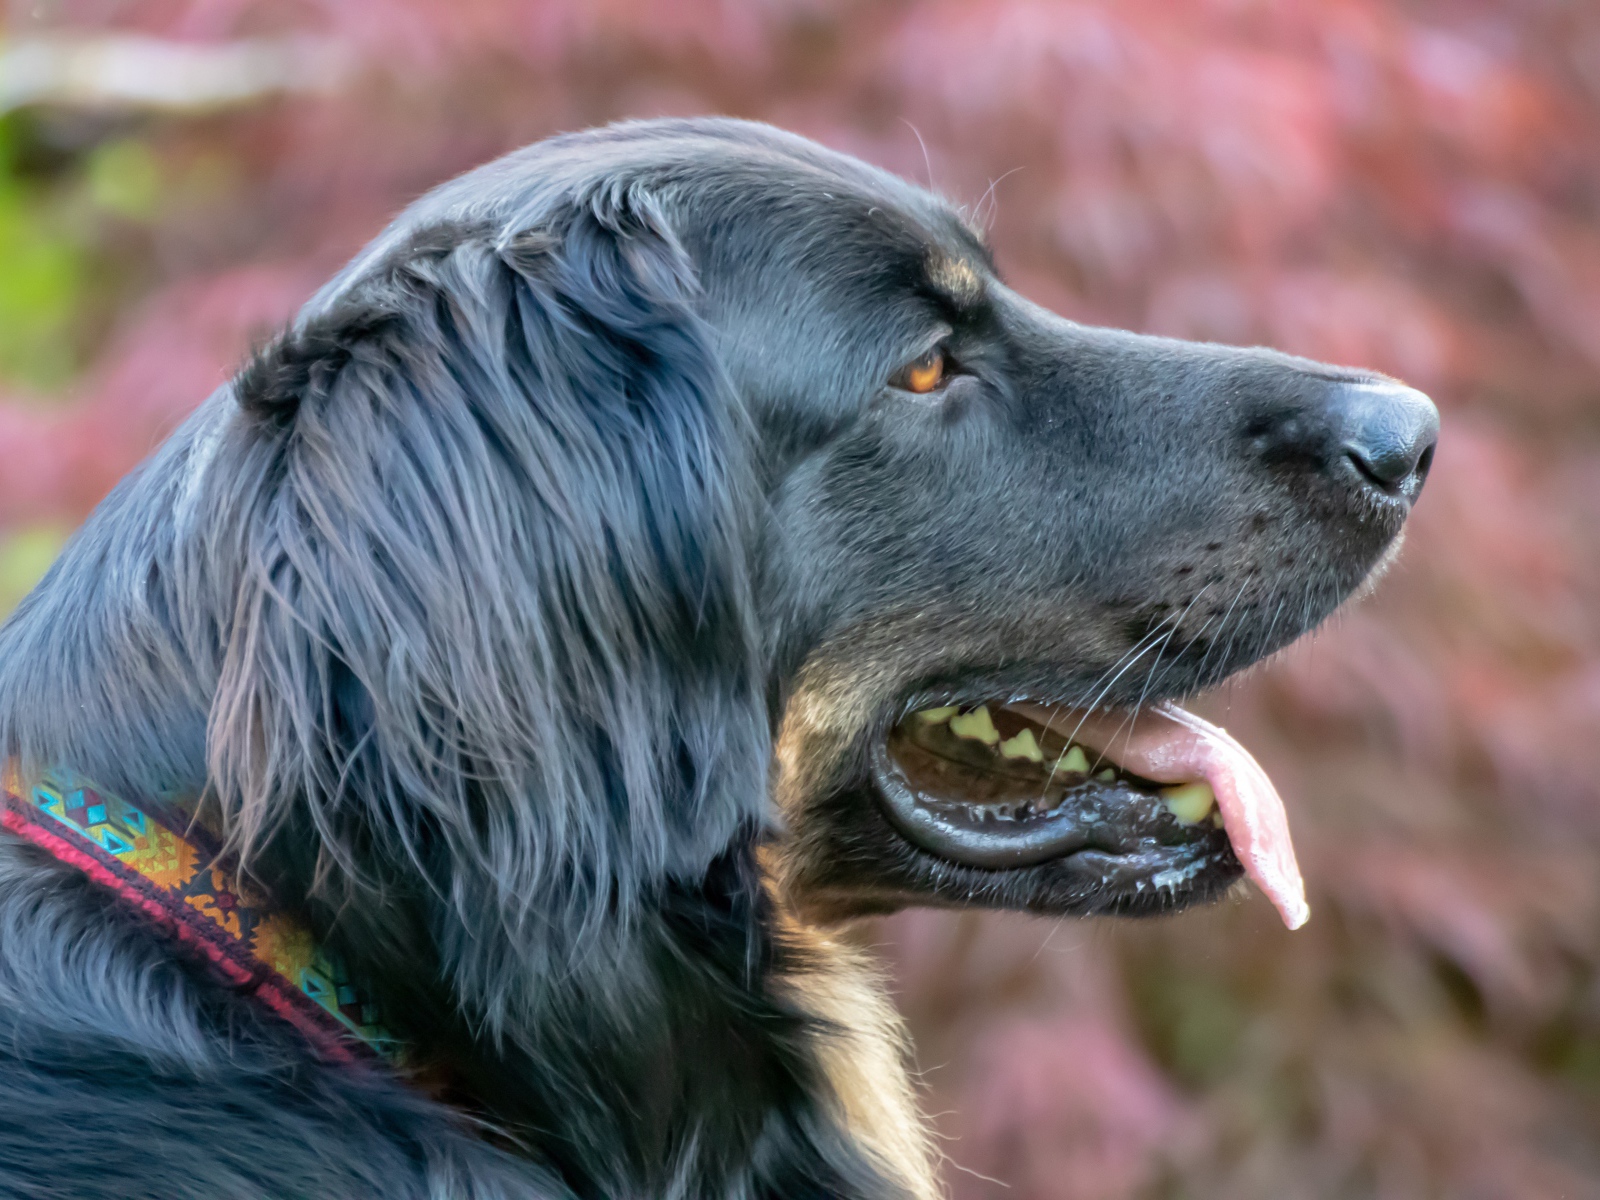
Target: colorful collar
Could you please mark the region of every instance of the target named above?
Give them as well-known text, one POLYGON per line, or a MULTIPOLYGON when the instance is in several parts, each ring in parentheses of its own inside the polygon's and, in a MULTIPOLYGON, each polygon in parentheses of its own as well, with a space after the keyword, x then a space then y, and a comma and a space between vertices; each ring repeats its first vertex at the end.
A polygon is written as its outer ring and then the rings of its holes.
POLYGON ((160 804, 144 802, 138 807, 64 770, 54 769, 25 788, 13 763, 6 770, 0 824, 63 862, 78 868, 142 912, 208 966, 219 980, 238 992, 255 997, 297 1028, 327 1060, 346 1062, 376 1058, 398 1063, 403 1046, 383 1029, 378 1012, 350 980, 343 966, 304 926, 244 883, 233 869, 223 865, 214 839, 184 814, 160 804))

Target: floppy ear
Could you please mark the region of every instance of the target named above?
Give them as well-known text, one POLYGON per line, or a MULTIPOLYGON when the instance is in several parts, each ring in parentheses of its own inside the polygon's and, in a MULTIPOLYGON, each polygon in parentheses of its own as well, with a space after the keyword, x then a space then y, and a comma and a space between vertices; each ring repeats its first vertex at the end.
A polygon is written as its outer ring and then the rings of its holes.
POLYGON ((729 841, 761 817, 769 745, 750 592, 753 517, 760 504, 743 416, 696 307, 695 272, 656 205, 641 191, 613 190, 576 203, 541 228, 503 235, 457 228, 436 229, 258 356, 235 383, 244 431, 209 474, 215 504, 237 508, 211 555, 240 578, 208 731, 211 777, 234 841, 248 860, 290 823, 313 829, 320 855, 313 889, 335 906, 367 887, 398 888, 420 877, 439 899, 431 931, 464 1000, 497 1028, 510 1014, 509 979, 559 978, 577 956, 604 958, 607 932, 623 929, 644 896, 670 879, 697 880, 729 841))

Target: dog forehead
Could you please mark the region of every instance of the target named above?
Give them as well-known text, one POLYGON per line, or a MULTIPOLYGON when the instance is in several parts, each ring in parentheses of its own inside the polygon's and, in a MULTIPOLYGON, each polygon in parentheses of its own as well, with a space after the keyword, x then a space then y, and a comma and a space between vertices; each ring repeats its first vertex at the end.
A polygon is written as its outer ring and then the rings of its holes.
POLYGON ((792 159, 708 162, 674 199, 673 209, 712 290, 722 283, 743 290, 758 285, 768 297, 785 287, 784 279, 804 284, 807 299, 837 307, 849 296, 880 303, 894 295, 930 294, 958 313, 977 308, 987 294, 987 280, 995 274, 988 249, 958 211, 939 196, 856 160, 836 156, 843 165, 837 172, 792 159))
POLYGON ((796 135, 765 125, 721 117, 631 122, 554 138, 521 149, 447 182, 415 201, 313 298, 301 317, 327 307, 354 282, 406 248, 419 230, 516 230, 538 227, 568 205, 600 190, 622 193, 636 189, 655 195, 673 214, 680 234, 701 243, 700 265, 717 268, 716 242, 722 242, 732 275, 748 274, 753 263, 799 269, 815 259, 844 283, 851 282, 851 262, 864 271, 898 262, 908 265, 959 308, 981 296, 981 279, 994 269, 981 235, 943 198, 889 172, 796 135))

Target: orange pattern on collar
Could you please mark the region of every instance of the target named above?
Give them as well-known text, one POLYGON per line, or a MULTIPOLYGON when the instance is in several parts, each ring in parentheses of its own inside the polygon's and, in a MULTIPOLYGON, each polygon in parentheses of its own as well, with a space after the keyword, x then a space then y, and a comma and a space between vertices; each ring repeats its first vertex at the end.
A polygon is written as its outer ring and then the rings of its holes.
POLYGON ((342 963, 319 944, 306 927, 245 882, 226 863, 212 839, 189 817, 161 802, 134 804, 62 769, 53 769, 25 786, 13 762, 6 767, 0 825, 113 890, 201 960, 230 988, 258 999, 298 1029, 325 1058, 340 1061, 378 1058, 398 1063, 404 1047, 386 1031, 374 1005, 350 979, 342 963))

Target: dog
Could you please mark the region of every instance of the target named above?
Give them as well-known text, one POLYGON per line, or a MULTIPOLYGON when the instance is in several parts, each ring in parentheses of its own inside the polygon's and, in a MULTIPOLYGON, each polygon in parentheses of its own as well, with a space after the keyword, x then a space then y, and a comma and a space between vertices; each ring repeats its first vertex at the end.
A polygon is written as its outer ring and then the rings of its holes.
POLYGON ((0 839, 0 1195, 22 1198, 930 1198, 940 1190, 906 1070, 902 1032, 870 965, 838 939, 835 922, 912 905, 1004 907, 1060 916, 1168 912, 1218 896, 1248 872, 1294 925, 1306 915, 1280 804, 1241 747, 1170 702, 1214 684, 1308 631, 1388 563, 1431 462, 1439 421, 1428 398, 1388 378, 1275 353, 1155 338, 1070 323, 1007 289, 980 232, 943 200, 867 165, 764 125, 720 119, 629 123, 544 141, 447 183, 411 206, 104 501, 0 632, 0 731, 6 752, 6 830, 0 839))

